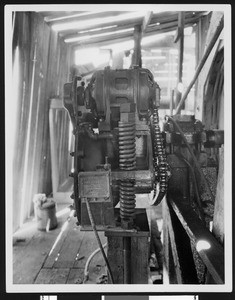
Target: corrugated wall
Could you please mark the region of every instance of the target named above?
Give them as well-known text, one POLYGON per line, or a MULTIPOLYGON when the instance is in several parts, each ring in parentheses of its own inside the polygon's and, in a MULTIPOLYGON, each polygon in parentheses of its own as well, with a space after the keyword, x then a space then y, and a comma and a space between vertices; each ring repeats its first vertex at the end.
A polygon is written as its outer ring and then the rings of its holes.
POLYGON ((62 92, 64 83, 68 82, 69 74, 70 48, 58 37, 57 33, 52 31, 39 14, 32 12, 16 12, 13 39, 13 60, 19 56, 19 78, 17 86, 13 84, 13 88, 17 90, 15 102, 16 108, 16 116, 12 116, 16 121, 16 134, 14 150, 13 173, 13 230, 15 231, 23 221, 29 216, 32 211, 33 203, 32 204, 33 195, 37 193, 43 193, 50 194, 52 190, 51 179, 50 145, 49 126, 49 99, 55 97, 62 98, 62 92))

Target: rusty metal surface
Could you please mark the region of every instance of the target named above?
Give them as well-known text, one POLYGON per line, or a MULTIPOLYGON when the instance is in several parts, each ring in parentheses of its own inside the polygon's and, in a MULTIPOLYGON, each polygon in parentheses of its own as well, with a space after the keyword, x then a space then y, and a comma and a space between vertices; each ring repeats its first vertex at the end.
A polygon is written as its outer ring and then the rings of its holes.
POLYGON ((82 172, 78 174, 79 186, 79 196, 82 198, 102 198, 106 199, 106 200, 110 198, 110 172, 106 172, 102 171, 97 172, 93 171, 95 172, 82 172))

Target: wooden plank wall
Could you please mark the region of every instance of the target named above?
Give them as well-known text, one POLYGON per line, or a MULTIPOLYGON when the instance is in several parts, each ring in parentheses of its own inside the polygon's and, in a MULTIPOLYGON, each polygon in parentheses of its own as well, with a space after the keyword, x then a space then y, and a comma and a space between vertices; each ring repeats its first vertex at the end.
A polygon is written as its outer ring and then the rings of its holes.
POLYGON ((50 194, 52 190, 51 183, 51 170, 48 115, 49 107, 49 99, 53 97, 62 97, 63 84, 69 81, 69 71, 70 49, 58 36, 56 32, 53 32, 40 15, 34 12, 16 12, 13 36, 13 60, 17 46, 19 50, 19 56, 20 74, 18 90, 18 96, 15 102, 17 110, 16 123, 17 130, 14 150, 13 167, 13 230, 15 231, 23 220, 29 216, 32 211, 33 203, 32 204, 33 195, 37 193, 43 193, 50 194))

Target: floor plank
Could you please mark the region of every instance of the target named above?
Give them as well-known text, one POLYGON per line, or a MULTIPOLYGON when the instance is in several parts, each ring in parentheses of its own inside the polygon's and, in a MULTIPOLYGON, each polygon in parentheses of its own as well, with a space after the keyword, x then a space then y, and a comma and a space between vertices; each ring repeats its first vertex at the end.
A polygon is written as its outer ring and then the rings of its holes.
POLYGON ((81 232, 79 228, 74 221, 66 237, 63 242, 63 244, 59 252, 59 255, 53 266, 53 268, 72 268, 76 260, 80 255, 79 250, 81 246, 84 236, 84 232, 81 232))
POLYGON ((14 245, 13 250, 13 258, 14 256, 13 265, 13 283, 22 284, 28 284, 33 283, 45 260, 47 255, 52 247, 53 242, 56 238, 58 234, 59 230, 47 232, 36 232, 28 244, 24 247, 23 243, 18 243, 14 245))
POLYGON ((83 284, 84 274, 84 269, 70 269, 70 274, 69 272, 68 278, 66 283, 69 284, 83 284))
POLYGON ((67 280, 69 273, 70 269, 68 268, 64 268, 62 269, 41 269, 41 270, 37 277, 35 281, 35 284, 65 284, 67 280))
MULTIPOLYGON (((13 284, 32 284, 43 265, 51 248, 60 232, 67 217, 68 213, 61 215, 57 218, 58 223, 58 227, 48 232, 37 230, 37 221, 32 219, 25 223, 22 228, 15 233, 13 237, 13 284)), ((57 209, 63 209, 67 206, 64 205, 57 209)))
MULTIPOLYGON (((81 259, 75 261, 73 267, 74 268, 84 268, 87 260, 92 253, 99 247, 93 231, 86 231, 84 235, 84 238, 81 245, 79 252, 79 256, 81 259)), ((102 245, 106 243, 107 239, 104 235, 104 233, 102 232, 100 232, 98 233, 101 240, 102 245)))
POLYGON ((51 246, 51 248, 45 261, 43 265, 43 268, 52 268, 57 259, 65 240, 67 236, 74 226, 76 222, 76 219, 74 218, 70 219, 68 219, 64 222, 68 222, 68 224, 64 230, 63 231, 63 226, 61 229, 56 238, 54 242, 51 246))

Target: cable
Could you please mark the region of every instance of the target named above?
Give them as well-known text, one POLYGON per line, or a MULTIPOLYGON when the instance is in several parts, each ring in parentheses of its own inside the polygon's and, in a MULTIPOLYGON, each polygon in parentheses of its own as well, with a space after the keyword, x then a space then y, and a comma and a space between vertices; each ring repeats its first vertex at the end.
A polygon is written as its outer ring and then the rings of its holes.
POLYGON ((214 202, 214 197, 207 181, 204 174, 203 173, 199 164, 192 150, 192 149, 189 144, 185 137, 183 132, 180 127, 174 119, 170 116, 165 116, 169 118, 178 130, 183 140, 191 155, 195 165, 199 172, 207 188, 210 195, 212 201, 214 202))
POLYGON ((202 203, 200 198, 197 184, 196 179, 194 172, 194 170, 192 166, 186 158, 185 158, 181 155, 176 155, 185 162, 188 166, 191 172, 193 182, 195 190, 196 197, 198 205, 199 212, 200 216, 201 219, 205 226, 205 220, 204 213, 202 207, 202 203))
MULTIPOLYGON (((100 250, 100 248, 99 248, 95 250, 88 258, 85 265, 84 271, 84 275, 83 284, 88 280, 89 276, 89 265, 92 259, 100 250)), ((107 243, 106 243, 101 247, 105 248, 107 245, 107 243)))
POLYGON ((111 270, 107 257, 105 253, 101 242, 97 231, 96 227, 91 210, 89 202, 87 198, 86 199, 86 203, 88 214, 90 219, 91 225, 96 237, 99 247, 104 259, 107 266, 108 271, 110 276, 111 282, 113 285, 114 283, 113 276, 111 270))

